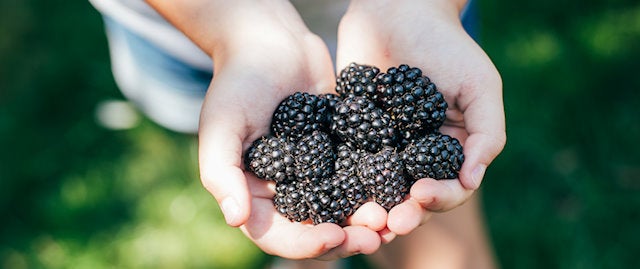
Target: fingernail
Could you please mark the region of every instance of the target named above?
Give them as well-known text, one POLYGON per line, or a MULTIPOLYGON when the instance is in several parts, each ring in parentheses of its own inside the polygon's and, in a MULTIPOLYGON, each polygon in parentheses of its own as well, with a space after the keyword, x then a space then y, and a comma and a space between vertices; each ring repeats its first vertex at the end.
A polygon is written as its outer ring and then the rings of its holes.
POLYGON ((473 189, 475 189, 479 188, 481 182, 485 172, 486 168, 484 165, 480 164, 481 165, 476 166, 472 172, 472 179, 473 189))
POLYGON ((385 228, 385 230, 378 232, 381 238, 382 243, 385 244, 389 243, 395 239, 397 235, 389 230, 388 228, 385 228))
POLYGON ((226 223, 232 226, 238 215, 239 207, 237 203, 232 197, 229 197, 224 199, 221 203, 221 207, 226 223))

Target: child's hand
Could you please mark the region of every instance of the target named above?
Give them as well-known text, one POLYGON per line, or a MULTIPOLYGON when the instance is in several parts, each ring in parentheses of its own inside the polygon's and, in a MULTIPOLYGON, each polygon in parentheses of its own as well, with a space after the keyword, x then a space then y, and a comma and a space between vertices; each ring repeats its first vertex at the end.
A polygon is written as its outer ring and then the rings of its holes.
POLYGON ((389 67, 405 64, 421 68, 426 76, 430 77, 449 104, 446 123, 439 130, 460 140, 464 147, 465 160, 459 175, 459 180, 447 180, 421 179, 412 186, 409 199, 389 211, 387 226, 395 234, 407 234, 427 220, 432 212, 447 211, 465 202, 480 185, 486 168, 503 148, 506 141, 501 80, 495 67, 480 47, 466 34, 459 20, 459 12, 463 4, 436 0, 423 1, 407 0, 391 1, 381 0, 367 1, 353 0, 346 14, 340 23, 337 66, 339 70, 353 62, 378 66, 382 73, 389 67))
MULTIPOLYGON (((243 153, 256 138, 268 134, 272 115, 277 105, 287 96, 297 91, 308 91, 312 93, 332 92, 335 82, 333 67, 327 48, 318 37, 308 32, 301 20, 287 2, 285 8, 280 9, 272 6, 260 12, 253 10, 244 10, 231 17, 239 19, 223 24, 231 27, 218 36, 212 53, 215 64, 215 74, 202 108, 199 135, 199 152, 201 177, 205 188, 215 196, 229 225, 240 227, 245 234, 259 247, 267 253, 293 259, 309 258, 332 259, 349 256, 359 253, 371 253, 379 248, 381 240, 377 232, 363 226, 348 226, 343 228, 334 224, 311 225, 292 222, 277 212, 272 201, 274 184, 258 178, 243 169, 243 153)), ((380 223, 383 228, 386 224, 386 214, 380 223)))

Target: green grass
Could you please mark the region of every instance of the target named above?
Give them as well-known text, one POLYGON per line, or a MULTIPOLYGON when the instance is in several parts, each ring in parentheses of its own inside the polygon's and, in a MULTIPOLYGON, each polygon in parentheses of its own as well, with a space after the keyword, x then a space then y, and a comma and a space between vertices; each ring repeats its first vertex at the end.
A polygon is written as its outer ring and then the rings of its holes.
MULTIPOLYGON (((0 268, 259 268, 271 258, 262 253, 237 230, 226 226, 213 199, 199 184, 195 138, 169 132, 144 119, 136 128, 126 131, 109 131, 97 125, 94 115, 95 106, 104 99, 122 99, 111 77, 105 38, 99 14, 85 1, 7 0, 0 2, 0 213, 3 217, 0 232, 0 268)), ((482 43, 503 76, 508 139, 506 148, 489 169, 483 187, 484 206, 493 243, 503 268, 639 268, 640 262, 634 255, 640 252, 640 144, 636 141, 640 135, 640 5, 635 1, 523 1, 482 0, 482 43)), ((366 264, 358 257, 354 263, 360 268, 367 268, 366 264)))
POLYGON ((488 172, 484 187, 485 207, 493 240, 504 268, 635 268, 640 265, 634 255, 640 251, 640 234, 635 227, 640 219, 640 147, 637 142, 640 132, 640 80, 638 76, 640 52, 640 5, 631 1, 588 2, 546 1, 524 2, 486 1, 483 6, 485 13, 496 12, 499 16, 485 16, 485 46, 501 72, 504 82, 508 140, 507 147, 488 172))

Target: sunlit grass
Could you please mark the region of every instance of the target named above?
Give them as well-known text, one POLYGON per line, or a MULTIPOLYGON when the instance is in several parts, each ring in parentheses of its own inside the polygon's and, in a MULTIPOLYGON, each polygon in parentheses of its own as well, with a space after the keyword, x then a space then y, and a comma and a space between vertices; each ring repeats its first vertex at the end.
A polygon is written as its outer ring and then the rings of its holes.
POLYGON ((547 65, 561 56, 562 50, 562 45, 555 33, 544 29, 537 29, 534 31, 520 33, 510 42, 505 44, 506 48, 505 54, 511 62, 520 66, 532 67, 549 66, 547 65))
POLYGON ((577 26, 577 31, 581 39, 591 52, 593 56, 604 59, 613 57, 616 58, 622 57, 632 51, 637 50, 640 43, 640 6, 636 6, 631 8, 621 8, 613 10, 609 10, 600 14, 589 17, 586 22, 577 26))
POLYGON ((26 252, 8 248, 2 249, 0 264, 5 268, 182 268, 206 267, 211 268, 250 268, 266 258, 239 230, 226 225, 213 197, 203 189, 198 177, 196 155, 196 141, 195 137, 172 134, 146 122, 137 128, 112 134, 127 137, 134 146, 113 162, 90 167, 85 171, 76 171, 61 180, 60 191, 48 199, 49 206, 61 214, 51 214, 51 218, 80 217, 83 211, 100 210, 105 202, 113 198, 127 201, 122 213, 114 216, 120 224, 104 230, 81 226, 93 223, 84 219, 59 220, 70 225, 61 231, 44 231, 34 238, 26 252), (91 230, 85 237, 77 237, 73 231, 74 227, 91 230))

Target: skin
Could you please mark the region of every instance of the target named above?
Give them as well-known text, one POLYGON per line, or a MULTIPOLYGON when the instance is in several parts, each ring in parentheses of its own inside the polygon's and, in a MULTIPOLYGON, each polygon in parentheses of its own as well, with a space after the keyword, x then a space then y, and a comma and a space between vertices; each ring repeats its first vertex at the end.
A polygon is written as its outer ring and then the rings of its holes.
POLYGON ((505 140, 500 78, 487 56, 464 32, 457 17, 463 2, 436 0, 425 1, 409 0, 393 1, 393 9, 383 7, 388 1, 353 1, 340 25, 337 66, 338 70, 352 62, 372 64, 384 68, 404 63, 422 68, 436 83, 450 105, 445 126, 440 130, 459 139, 464 145, 466 159, 458 180, 437 181, 430 179, 419 180, 412 188, 409 199, 388 212, 374 203, 365 204, 350 218, 346 227, 330 224, 313 225, 291 222, 276 212, 271 202, 274 186, 243 170, 242 154, 255 139, 267 133, 272 111, 285 96, 301 90, 317 94, 332 91, 335 81, 334 67, 325 44, 305 26, 295 9, 287 0, 243 0, 233 1, 211 0, 146 0, 150 4, 213 58, 216 72, 202 107, 199 132, 199 155, 201 179, 204 186, 217 200, 229 225, 240 228, 255 244, 267 253, 291 259, 312 258, 330 260, 361 253, 370 254, 378 251, 383 244, 391 242, 396 236, 408 234, 427 221, 432 213, 450 210, 465 202, 479 186, 485 169, 502 149, 505 140), (414 25, 425 25, 418 29, 414 25))

